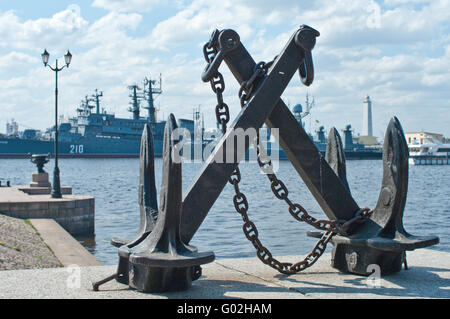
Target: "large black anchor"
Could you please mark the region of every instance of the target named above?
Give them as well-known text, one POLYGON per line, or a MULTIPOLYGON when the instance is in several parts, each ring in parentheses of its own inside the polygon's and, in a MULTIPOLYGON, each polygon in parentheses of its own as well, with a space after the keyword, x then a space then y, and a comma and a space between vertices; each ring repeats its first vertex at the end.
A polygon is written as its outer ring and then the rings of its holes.
MULTIPOLYGON (((399 271, 405 260, 405 251, 437 244, 439 240, 437 236, 421 237, 412 236, 404 230, 402 221, 407 191, 408 159, 408 151, 402 129, 398 120, 394 118, 389 125, 385 140, 383 163, 384 169, 383 185, 378 203, 374 210, 361 209, 351 195, 346 177, 345 158, 340 137, 336 130, 331 130, 329 139, 327 155, 325 159, 280 97, 298 68, 303 85, 309 85, 313 82, 314 72, 311 53, 319 34, 316 30, 303 25, 293 35, 283 50, 263 74, 254 82, 256 87, 242 110, 217 145, 186 194, 183 203, 181 234, 184 241, 188 243, 199 227, 226 184, 234 173, 249 146, 247 143, 244 149, 227 147, 234 137, 232 132, 239 129, 260 128, 264 123, 271 129, 278 128, 278 135, 274 135, 295 169, 303 180, 329 219, 336 224, 332 265, 342 271, 366 275, 370 274, 369 266, 376 263, 383 274, 399 271), (235 162, 216 163, 216 155, 234 152, 235 162)), ((225 62, 241 86, 255 78, 255 70, 258 66, 241 43, 238 34, 232 30, 214 31, 206 49, 210 50, 207 54, 215 54, 202 76, 201 80, 215 82, 220 64, 225 62)))
POLYGON ((139 232, 134 240, 113 239, 112 244, 119 247, 119 263, 117 273, 103 280, 93 284, 93 289, 97 291, 100 285, 114 279, 133 288, 142 292, 157 292, 186 290, 191 286, 191 282, 199 278, 201 270, 199 266, 213 261, 215 257, 213 252, 198 253, 196 248, 185 244, 180 237, 180 224, 182 200, 182 179, 181 160, 174 156, 178 153, 175 148, 179 141, 172 139, 172 132, 178 128, 175 117, 171 114, 167 122, 165 130, 163 152, 163 178, 160 193, 160 209, 156 210, 157 205, 154 169, 153 138, 149 126, 145 125, 141 143, 139 196, 141 211, 141 220, 139 232))
MULTIPOLYGON (((236 31, 228 30, 214 33, 207 48, 215 55, 202 75, 203 80, 216 82, 217 71, 222 62, 226 63, 241 86, 251 81, 255 86, 242 110, 216 146, 187 192, 181 206, 181 164, 174 162, 171 154, 175 144, 170 137, 177 124, 171 115, 166 126, 164 149, 164 174, 160 210, 157 218, 153 212, 157 204, 141 200, 141 229, 135 240, 115 240, 113 244, 120 245, 118 273, 95 284, 94 291, 105 281, 115 279, 141 291, 154 292, 187 289, 199 273, 199 265, 212 261, 215 255, 211 252, 200 254, 192 247, 187 245, 195 234, 225 186, 230 180, 249 147, 247 142, 243 148, 236 145, 234 131, 252 128, 259 129, 265 122, 270 129, 279 128, 278 135, 274 134, 289 159, 329 219, 336 225, 332 241, 334 245, 332 265, 342 271, 368 275, 368 266, 375 264, 379 266, 382 274, 388 274, 400 270, 405 258, 405 251, 425 247, 438 243, 438 237, 415 237, 405 232, 402 222, 407 190, 408 152, 403 132, 397 119, 393 119, 389 125, 385 140, 383 160, 384 170, 383 184, 378 204, 374 210, 361 209, 351 195, 346 179, 345 158, 340 137, 336 130, 331 130, 325 159, 280 97, 297 70, 304 85, 312 84, 314 74, 311 52, 320 33, 309 27, 301 26, 293 35, 283 50, 263 73, 254 74, 258 66, 241 43, 236 31), (217 161, 221 158, 234 159, 226 162, 217 161)), ((151 176, 152 165, 141 165, 141 184, 142 180, 142 167, 148 167, 147 176, 151 176)), ((140 194, 157 195, 152 192, 146 193, 142 188, 140 194)), ((148 126, 144 135, 151 136, 148 126)))
MULTIPOLYGON (((437 236, 413 236, 406 232, 403 225, 403 215, 406 201, 408 184, 408 160, 409 154, 406 140, 400 123, 395 116, 389 123, 385 137, 383 152, 383 177, 381 189, 378 201, 369 218, 350 234, 346 236, 338 235, 333 238, 332 242, 335 246, 332 253, 332 266, 342 271, 355 273, 363 275, 370 275, 374 269, 370 265, 376 265, 380 267, 381 275, 385 275, 400 271, 402 264, 406 264, 406 251, 438 244, 439 240, 437 236)), ((336 130, 331 130, 327 150, 327 159, 344 184, 348 185, 345 174, 345 157, 341 156, 343 148, 336 130)), ((314 237, 319 237, 317 233, 309 233, 314 237)))

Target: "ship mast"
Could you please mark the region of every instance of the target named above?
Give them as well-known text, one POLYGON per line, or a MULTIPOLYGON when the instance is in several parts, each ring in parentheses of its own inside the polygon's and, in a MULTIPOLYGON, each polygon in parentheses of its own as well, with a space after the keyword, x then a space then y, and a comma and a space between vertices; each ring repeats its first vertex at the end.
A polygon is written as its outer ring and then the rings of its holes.
POLYGON ((162 82, 161 73, 160 75, 159 84, 159 88, 153 87, 158 84, 156 80, 152 80, 147 78, 147 76, 144 80, 144 99, 148 101, 148 106, 142 108, 149 110, 148 111, 148 121, 152 123, 156 122, 156 109, 154 105, 154 102, 158 96, 162 94, 162 82))
POLYGON ((98 94, 98 89, 95 89, 95 94, 94 94, 91 96, 95 99, 93 101, 97 102, 96 103, 96 114, 100 114, 100 104, 99 97, 103 97, 103 91, 102 91, 99 93, 98 94))
MULTIPOLYGON (((306 98, 306 102, 305 100, 306 106, 306 111, 302 117, 302 119, 307 116, 310 115, 311 111, 311 110, 315 105, 315 101, 314 96, 311 104, 309 101, 309 95, 307 92, 306 98)), ((309 119, 309 130, 311 133, 311 116, 309 119)))
POLYGON ((203 140, 204 132, 204 120, 203 113, 200 112, 200 106, 199 104, 198 108, 194 108, 193 111, 194 131, 194 136, 196 136, 200 135, 202 140, 203 140))
POLYGON ((141 94, 137 92, 142 90, 143 89, 139 88, 136 84, 131 86, 127 87, 133 92, 128 96, 132 98, 132 101, 129 103, 133 106, 128 109, 129 112, 133 113, 133 119, 135 120, 139 120, 140 118, 140 110, 139 105, 140 107, 140 101, 142 98, 141 94))

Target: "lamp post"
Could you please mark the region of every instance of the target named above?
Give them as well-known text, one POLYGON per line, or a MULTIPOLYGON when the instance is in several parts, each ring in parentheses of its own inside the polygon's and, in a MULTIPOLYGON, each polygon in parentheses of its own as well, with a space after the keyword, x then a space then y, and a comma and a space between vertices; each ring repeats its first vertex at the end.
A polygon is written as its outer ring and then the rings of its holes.
POLYGON ((64 57, 65 59, 65 64, 62 68, 58 68, 58 59, 56 59, 56 64, 55 68, 47 64, 49 60, 50 55, 45 48, 41 56, 45 67, 49 67, 53 71, 55 72, 55 141, 54 145, 55 157, 55 165, 53 179, 53 186, 51 194, 51 198, 62 198, 60 182, 60 173, 58 165, 58 73, 66 67, 68 68, 71 62, 72 54, 68 51, 64 57))

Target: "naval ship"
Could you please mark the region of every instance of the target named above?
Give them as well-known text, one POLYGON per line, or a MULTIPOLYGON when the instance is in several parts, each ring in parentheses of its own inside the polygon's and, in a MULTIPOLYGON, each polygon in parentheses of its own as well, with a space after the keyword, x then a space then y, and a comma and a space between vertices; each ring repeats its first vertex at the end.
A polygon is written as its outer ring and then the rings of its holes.
MULTIPOLYGON (((65 158, 111 158, 138 157, 140 150, 140 140, 145 124, 148 124, 151 128, 154 139, 154 152, 157 157, 162 156, 163 141, 165 121, 157 121, 157 111, 154 103, 156 98, 162 93, 161 76, 158 81, 145 78, 143 89, 136 85, 130 86, 131 107, 127 110, 133 114, 132 118, 119 118, 100 107, 100 99, 104 94, 95 89, 95 94, 86 97, 77 109, 77 115, 60 124, 58 130, 58 156, 65 158), (142 109, 147 109, 148 113, 146 117, 141 117, 141 104, 145 101, 142 109)), ((7 135, 0 135, 0 158, 21 158, 28 157, 32 154, 50 154, 54 152, 54 138, 55 128, 49 128, 45 133, 38 130, 28 129, 19 134, 18 130, 11 130, 12 125, 7 123, 7 135)), ((194 132, 194 120, 186 119, 178 119, 179 127, 194 132)))

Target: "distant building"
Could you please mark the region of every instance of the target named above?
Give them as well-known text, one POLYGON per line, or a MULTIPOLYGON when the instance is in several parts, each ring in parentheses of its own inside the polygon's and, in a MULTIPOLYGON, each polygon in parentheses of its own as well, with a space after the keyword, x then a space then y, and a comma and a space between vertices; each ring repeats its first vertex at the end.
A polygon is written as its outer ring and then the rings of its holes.
POLYGON ((377 139, 373 135, 372 112, 372 101, 371 101, 369 96, 367 95, 365 100, 364 101, 365 107, 364 105, 363 116, 363 127, 362 134, 357 138, 357 142, 361 144, 369 146, 370 145, 376 145, 377 143, 377 139))
POLYGON ((435 139, 443 143, 445 143, 445 139, 443 135, 441 134, 427 132, 421 131, 423 132, 409 132, 405 133, 405 137, 408 144, 413 144, 418 143, 423 144, 426 139, 430 139, 430 137, 435 139))
POLYGON ((373 136, 372 115, 372 101, 371 101, 369 96, 367 95, 365 100, 364 103, 365 105, 363 115, 363 130, 361 135, 364 136, 373 136))
POLYGON ((376 145, 377 143, 377 138, 373 136, 360 136, 358 137, 358 141, 360 144, 367 145, 376 145))

